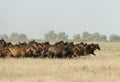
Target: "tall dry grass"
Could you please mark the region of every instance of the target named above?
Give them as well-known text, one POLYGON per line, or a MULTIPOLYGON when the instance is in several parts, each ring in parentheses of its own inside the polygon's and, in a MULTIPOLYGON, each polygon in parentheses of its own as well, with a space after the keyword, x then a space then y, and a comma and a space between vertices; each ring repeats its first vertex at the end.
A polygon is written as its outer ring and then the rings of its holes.
POLYGON ((96 57, 92 56, 83 57, 76 59, 43 59, 23 58, 17 59, 13 58, 7 59, 0 59, 0 82, 120 82, 120 43, 104 43, 100 42, 101 50, 102 51, 98 51, 94 52, 98 55, 96 57))

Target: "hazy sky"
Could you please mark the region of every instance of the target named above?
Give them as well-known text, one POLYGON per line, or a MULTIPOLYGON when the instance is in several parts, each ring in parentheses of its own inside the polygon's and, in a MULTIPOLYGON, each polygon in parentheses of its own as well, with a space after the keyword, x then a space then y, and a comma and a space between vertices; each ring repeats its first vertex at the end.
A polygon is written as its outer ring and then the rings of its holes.
POLYGON ((80 34, 85 31, 87 31, 91 33, 98 32, 102 34, 110 35, 111 34, 116 34, 120 35, 120 0, 0 0, 0 34, 4 33, 9 35, 13 32, 21 33, 25 33, 29 38, 42 38, 43 34, 44 34, 50 30, 55 30, 56 34, 58 32, 65 32, 69 35, 71 36, 75 34, 80 34))

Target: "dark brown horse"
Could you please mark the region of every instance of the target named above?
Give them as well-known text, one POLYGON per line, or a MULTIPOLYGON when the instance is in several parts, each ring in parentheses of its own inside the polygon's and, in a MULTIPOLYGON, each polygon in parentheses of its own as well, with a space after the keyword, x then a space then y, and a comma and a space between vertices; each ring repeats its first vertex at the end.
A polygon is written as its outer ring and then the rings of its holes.
POLYGON ((1 39, 0 42, 0 47, 6 47, 6 41, 3 39, 1 39))
POLYGON ((93 54, 95 56, 97 55, 94 53, 96 49, 101 50, 99 45, 97 44, 92 44, 94 43, 87 45, 86 50, 88 55, 89 54, 93 54))
POLYGON ((68 43, 67 41, 64 45, 64 50, 66 54, 65 53, 65 57, 70 58, 72 58, 73 53, 74 43, 72 42, 68 43))
POLYGON ((6 47, 2 47, 4 48, 0 48, 0 57, 4 58, 7 57, 7 56, 10 52, 8 48, 6 47))

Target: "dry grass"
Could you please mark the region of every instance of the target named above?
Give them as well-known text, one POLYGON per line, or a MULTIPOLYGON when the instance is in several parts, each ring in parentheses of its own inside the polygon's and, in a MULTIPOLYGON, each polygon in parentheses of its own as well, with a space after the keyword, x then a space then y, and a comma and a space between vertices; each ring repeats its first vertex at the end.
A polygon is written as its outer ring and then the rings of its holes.
POLYGON ((83 57, 76 59, 37 59, 26 58, 20 59, 10 58, 12 59, 0 59, 0 82, 120 82, 120 43, 99 43, 101 47, 102 51, 98 51, 94 52, 98 55, 95 57, 93 56, 83 57))

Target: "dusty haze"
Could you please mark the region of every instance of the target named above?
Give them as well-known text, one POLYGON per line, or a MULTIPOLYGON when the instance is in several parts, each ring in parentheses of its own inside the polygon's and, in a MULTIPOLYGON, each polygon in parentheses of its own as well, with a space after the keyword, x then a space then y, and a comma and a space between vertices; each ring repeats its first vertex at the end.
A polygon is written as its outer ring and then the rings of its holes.
POLYGON ((54 30, 57 32, 61 32, 61 31, 65 32, 69 35, 72 36, 73 34, 82 33, 83 31, 87 31, 91 33, 95 32, 99 32, 99 33, 108 35, 113 34, 120 34, 119 29, 120 31, 120 22, 119 24, 120 18, 120 9, 119 11, 120 5, 119 6, 120 1, 118 0, 59 0, 61 1, 55 0, 10 0, 1 0, 0 3, 0 33, 10 34, 13 32, 21 33, 25 33, 29 38, 42 38, 45 33, 50 30, 54 30))

